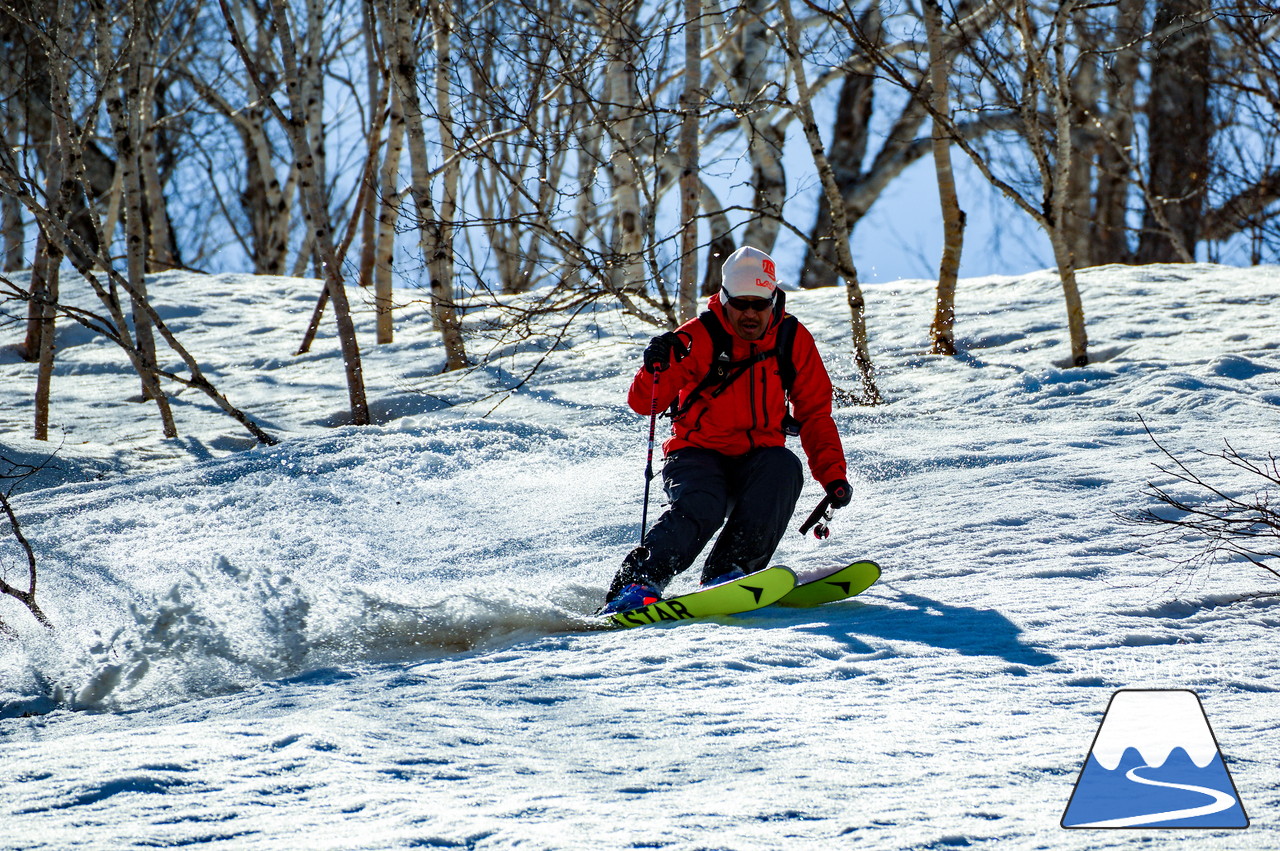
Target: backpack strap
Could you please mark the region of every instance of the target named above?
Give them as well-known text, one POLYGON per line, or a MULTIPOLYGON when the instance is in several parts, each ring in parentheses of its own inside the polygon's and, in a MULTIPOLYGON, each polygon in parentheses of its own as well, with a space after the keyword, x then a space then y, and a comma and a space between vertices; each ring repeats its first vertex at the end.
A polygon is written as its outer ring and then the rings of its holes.
POLYGON ((791 355, 798 320, 793 316, 785 316, 779 326, 773 348, 757 353, 751 357, 736 361, 731 359, 733 341, 730 332, 725 329, 716 315, 707 309, 699 315, 698 320, 706 330, 712 342, 712 361, 708 372, 686 396, 682 404, 679 400, 673 402, 668 414, 673 419, 683 416, 704 395, 709 392, 713 398, 718 397, 735 381, 750 370, 754 365, 771 357, 776 357, 779 363, 779 372, 785 392, 789 394, 794 383, 795 370, 791 355))
POLYGON ((787 400, 786 410, 782 423, 782 430, 786 435, 794 437, 800 435, 801 423, 793 417, 790 401, 790 395, 794 386, 797 373, 793 358, 794 341, 799 323, 795 315, 787 315, 783 320, 778 329, 776 337, 776 345, 779 375, 787 400))
POLYGON ((799 321, 794 315, 786 315, 779 326, 775 340, 775 347, 777 354, 780 378, 785 392, 789 396, 794 385, 796 377, 796 370, 792 356, 795 337, 799 321))

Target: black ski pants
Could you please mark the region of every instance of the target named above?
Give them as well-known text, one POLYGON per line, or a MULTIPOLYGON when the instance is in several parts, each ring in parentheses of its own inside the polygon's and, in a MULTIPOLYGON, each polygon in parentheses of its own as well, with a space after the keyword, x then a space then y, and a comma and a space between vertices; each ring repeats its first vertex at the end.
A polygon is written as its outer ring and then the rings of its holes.
POLYGON ((644 537, 648 557, 629 558, 615 580, 614 589, 633 582, 645 582, 662 588, 676 575, 688 569, 723 523, 724 527, 704 563, 701 582, 709 582, 737 568, 748 574, 766 567, 790 522, 804 482, 801 461, 786 447, 764 447, 734 458, 708 449, 684 448, 666 457, 662 473, 665 490, 672 504, 644 537))

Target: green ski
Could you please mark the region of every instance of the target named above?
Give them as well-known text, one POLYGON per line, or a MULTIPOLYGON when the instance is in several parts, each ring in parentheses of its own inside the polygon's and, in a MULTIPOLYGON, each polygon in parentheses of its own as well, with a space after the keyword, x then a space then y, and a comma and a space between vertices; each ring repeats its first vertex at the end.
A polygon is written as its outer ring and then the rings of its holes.
POLYGON ((594 621, 603 629, 623 629, 653 624, 685 622, 707 617, 741 613, 764 607, 778 601, 795 587, 795 574, 788 568, 779 566, 767 568, 739 579, 669 598, 638 608, 595 617, 594 621))
POLYGON ((881 572, 877 564, 870 561, 858 561, 823 575, 812 577, 806 576, 803 581, 798 581, 794 588, 777 601, 777 605, 792 607, 810 607, 853 597, 865 591, 879 579, 881 572))

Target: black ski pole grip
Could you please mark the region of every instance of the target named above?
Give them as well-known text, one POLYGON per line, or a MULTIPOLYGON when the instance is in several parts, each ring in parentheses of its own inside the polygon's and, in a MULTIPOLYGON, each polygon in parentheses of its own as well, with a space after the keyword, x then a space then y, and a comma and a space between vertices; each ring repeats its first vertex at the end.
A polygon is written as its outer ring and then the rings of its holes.
POLYGON ((800 535, 804 535, 822 519, 831 505, 831 497, 826 495, 823 499, 812 512, 799 530, 800 535))

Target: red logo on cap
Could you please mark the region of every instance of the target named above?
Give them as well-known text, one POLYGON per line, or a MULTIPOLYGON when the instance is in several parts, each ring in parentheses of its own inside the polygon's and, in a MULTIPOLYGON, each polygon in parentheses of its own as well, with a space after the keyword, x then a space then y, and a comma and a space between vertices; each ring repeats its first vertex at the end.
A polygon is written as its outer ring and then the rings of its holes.
POLYGON ((762 259, 763 272, 771 278, 776 279, 776 270, 774 262, 770 259, 762 259))

